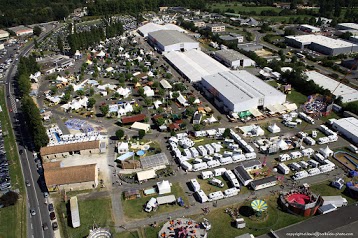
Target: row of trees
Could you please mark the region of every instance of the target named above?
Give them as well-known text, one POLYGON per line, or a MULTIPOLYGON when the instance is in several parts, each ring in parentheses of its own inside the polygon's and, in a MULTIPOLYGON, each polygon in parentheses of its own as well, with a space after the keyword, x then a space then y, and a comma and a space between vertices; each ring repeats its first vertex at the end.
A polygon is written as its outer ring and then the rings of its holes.
POLYGON ((20 60, 18 67, 18 71, 16 76, 17 82, 20 92, 22 98, 21 101, 22 109, 27 125, 32 137, 36 151, 42 147, 47 145, 49 141, 46 131, 42 123, 42 119, 39 110, 33 100, 29 95, 31 89, 31 85, 29 75, 39 71, 39 67, 36 62, 35 58, 31 56, 27 58, 23 57, 20 60))

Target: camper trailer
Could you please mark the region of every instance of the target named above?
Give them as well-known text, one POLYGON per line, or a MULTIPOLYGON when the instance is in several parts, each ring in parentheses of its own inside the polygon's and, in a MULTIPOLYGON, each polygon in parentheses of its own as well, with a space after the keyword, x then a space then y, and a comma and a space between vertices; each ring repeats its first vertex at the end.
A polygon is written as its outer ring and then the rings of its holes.
POLYGON ((189 149, 191 153, 193 158, 195 158, 199 156, 199 153, 195 147, 193 147, 189 148, 189 149))
POLYGON ((214 168, 222 165, 221 164, 218 160, 210 160, 212 161, 208 161, 207 164, 208 168, 214 168))
POLYGON ((193 158, 192 157, 192 154, 189 149, 185 148, 187 149, 182 150, 184 151, 184 155, 189 159, 193 158))
POLYGON ((307 145, 311 145, 312 146, 316 144, 316 141, 312 138, 308 136, 303 139, 303 140, 307 145))
POLYGON ((291 171, 290 170, 288 167, 289 166, 287 166, 283 163, 279 163, 279 165, 277 167, 278 170, 282 173, 286 175, 287 174, 291 171))
POLYGON ((308 175, 307 171, 303 170, 303 171, 296 172, 293 177, 294 180, 298 180, 308 177, 308 175))
POLYGON ((191 187, 192 187, 194 192, 196 192, 200 190, 200 185, 196 179, 191 179, 190 181, 191 187))
POLYGON ((186 161, 183 161, 181 164, 182 169, 186 171, 192 171, 193 169, 193 165, 186 161))
POLYGON ((246 159, 245 155, 243 154, 234 154, 232 158, 233 162, 239 162, 247 160, 246 159))
POLYGON ((199 171, 207 169, 208 167, 207 163, 203 162, 201 163, 195 164, 194 163, 193 168, 192 170, 196 172, 199 171))
POLYGON ((198 190, 196 193, 197 199, 198 197, 199 202, 204 203, 210 200, 208 198, 207 196, 204 192, 203 190, 198 190))
POLYGON ((211 178, 213 179, 209 180, 209 184, 216 186, 221 188, 224 187, 224 183, 220 180, 215 178, 211 178))
POLYGON ((235 178, 235 179, 230 180, 230 184, 231 183, 233 187, 241 189, 240 188, 240 184, 238 180, 238 179, 235 178))
POLYGON ((307 171, 309 175, 310 176, 314 176, 319 174, 322 172, 317 168, 310 168, 312 169, 308 169, 307 171))
POLYGON ((303 161, 299 161, 298 163, 303 169, 307 169, 309 165, 307 162, 303 161))
POLYGON ((214 176, 216 177, 221 176, 226 172, 226 168, 217 168, 219 169, 214 169, 214 176))
POLYGON ((283 162, 291 159, 290 155, 286 154, 282 154, 278 156, 280 157, 277 159, 281 162, 283 162))
POLYGON ((220 158, 219 160, 221 164, 221 165, 225 165, 233 163, 232 157, 222 157, 224 158, 220 158))
POLYGON ((206 179, 213 178, 214 175, 212 171, 205 171, 201 172, 201 175, 202 179, 206 179))
POLYGON ((314 159, 321 164, 325 164, 325 159, 321 154, 317 153, 314 154, 314 159))
POLYGON ((300 171, 301 169, 301 167, 298 163, 294 162, 288 165, 293 171, 300 171))
POLYGON ((230 181, 234 179, 236 179, 236 177, 232 171, 230 170, 226 170, 224 173, 225 177, 230 181))
POLYGON ((358 152, 358 148, 352 144, 350 144, 348 148, 349 148, 350 152, 351 150, 352 152, 357 154, 358 152))
POLYGON ((204 146, 207 151, 207 154, 210 155, 214 154, 215 153, 215 149, 209 144, 207 144, 204 146))
POLYGON ((310 157, 314 154, 314 150, 311 148, 306 148, 308 149, 303 149, 302 151, 302 155, 306 157, 310 157))
POLYGON ((150 212, 154 210, 152 209, 155 209, 158 205, 157 199, 152 197, 147 203, 144 209, 146 212, 150 212))
POLYGON ((311 159, 312 160, 309 160, 307 161, 309 165, 313 168, 318 168, 320 164, 316 161, 311 159))
POLYGON ((327 137, 322 137, 318 139, 318 144, 326 144, 330 142, 330 139, 327 137))
POLYGON ((224 191, 224 196, 226 197, 230 197, 238 195, 238 194, 240 190, 235 187, 225 190, 224 191))
POLYGON ((256 159, 256 153, 247 153, 245 154, 246 160, 256 159))
POLYGON ((208 195, 209 202, 210 201, 214 201, 219 200, 224 198, 224 194, 220 191, 216 191, 218 192, 213 192, 208 195))
POLYGON ((198 146, 198 151, 201 156, 206 156, 207 154, 207 150, 203 147, 205 146, 198 146))
POLYGON ((302 156, 301 152, 297 151, 293 151, 295 152, 291 152, 290 155, 291 159, 297 159, 302 157, 302 156))

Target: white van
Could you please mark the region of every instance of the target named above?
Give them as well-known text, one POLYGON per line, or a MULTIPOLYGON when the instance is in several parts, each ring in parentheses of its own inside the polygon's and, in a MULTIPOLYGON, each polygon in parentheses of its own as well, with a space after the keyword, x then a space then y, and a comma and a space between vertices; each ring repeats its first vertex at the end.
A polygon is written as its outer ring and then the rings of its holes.
POLYGON ((204 171, 200 173, 202 174, 201 175, 202 179, 207 179, 215 177, 214 176, 213 172, 211 171, 204 171))
POLYGON ((216 168, 218 169, 214 169, 214 176, 216 177, 221 176, 226 172, 226 168, 216 168))
POLYGON ((193 167, 193 169, 192 170, 196 172, 197 171, 199 171, 207 169, 208 167, 207 163, 203 162, 203 163, 194 164, 193 167))
POLYGON ((222 157, 224 158, 220 158, 219 160, 221 164, 221 165, 225 165, 233 163, 232 157, 222 157))
POLYGON ((211 178, 213 179, 209 180, 209 184, 216 186, 221 188, 224 187, 224 183, 220 180, 215 178, 211 178))
POLYGON ((147 212, 151 212, 152 210, 158 206, 158 204, 156 198, 154 198, 152 197, 147 203, 144 210, 147 212))
POLYGON ((213 201, 222 199, 224 198, 224 194, 220 191, 216 191, 218 192, 213 192, 208 195, 208 197, 209 201, 213 201))
POLYGON ((196 192, 200 190, 201 189, 200 185, 196 179, 191 179, 190 182, 194 192, 196 192))
POLYGON ((240 190, 235 187, 231 188, 230 188, 226 190, 223 191, 225 192, 223 192, 225 197, 230 197, 238 195, 238 194, 240 190))

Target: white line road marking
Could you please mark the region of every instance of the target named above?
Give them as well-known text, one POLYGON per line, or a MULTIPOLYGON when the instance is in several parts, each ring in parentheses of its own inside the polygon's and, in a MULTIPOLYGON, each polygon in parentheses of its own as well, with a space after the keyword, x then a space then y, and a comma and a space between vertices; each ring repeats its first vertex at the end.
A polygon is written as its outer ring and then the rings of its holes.
POLYGON ((31 227, 31 229, 33 229, 33 225, 34 224, 30 223, 31 227))

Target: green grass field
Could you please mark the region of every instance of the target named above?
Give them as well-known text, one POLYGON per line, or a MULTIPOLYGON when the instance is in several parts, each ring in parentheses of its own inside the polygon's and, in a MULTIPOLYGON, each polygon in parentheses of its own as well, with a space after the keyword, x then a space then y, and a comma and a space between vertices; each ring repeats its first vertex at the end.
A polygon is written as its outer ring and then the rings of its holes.
POLYGON ((0 103, 2 111, 0 114, 0 118, 3 132, 4 136, 4 146, 6 150, 7 154, 7 158, 9 163, 9 169, 11 180, 12 189, 20 189, 20 197, 16 205, 9 207, 0 209, 0 237, 12 238, 12 237, 16 238, 21 237, 26 238, 26 200, 23 179, 16 146, 14 133, 13 132, 8 113, 8 109, 6 107, 5 98, 4 87, 0 87, 0 103))
POLYGON ((215 3, 210 5, 211 9, 220 9, 220 10, 225 12, 228 8, 236 10, 235 11, 235 13, 242 12, 248 12, 248 13, 253 11, 257 14, 254 15, 260 15, 262 11, 271 10, 272 10, 276 12, 280 12, 282 9, 274 7, 268 6, 264 6, 258 7, 254 6, 250 7, 240 5, 242 4, 234 3, 215 3))
POLYGON ((331 186, 330 185, 330 181, 326 181, 324 182, 312 185, 311 186, 310 188, 313 192, 322 196, 335 196, 340 195, 346 198, 349 204, 355 203, 356 201, 355 199, 351 198, 344 193, 345 187, 345 186, 341 189, 343 190, 339 190, 331 186))
POLYGON ((67 203, 62 202, 56 206, 57 216, 58 222, 62 232, 61 236, 71 238, 86 237, 89 233, 89 231, 93 226, 95 224, 100 227, 108 227, 113 228, 112 213, 111 201, 110 198, 99 198, 101 199, 83 200, 79 200, 78 203, 79 207, 80 219, 81 226, 77 228, 72 228, 69 222, 70 216, 69 212, 69 208, 65 205, 69 206, 69 202, 67 203))
MULTIPOLYGON (((127 218, 132 219, 138 219, 143 218, 150 217, 155 214, 159 214, 163 213, 170 212, 180 209, 184 209, 178 205, 161 205, 156 211, 149 213, 148 213, 143 210, 143 206, 148 202, 151 197, 157 197, 158 195, 159 194, 155 194, 151 196, 143 196, 140 198, 132 200, 122 200, 124 213, 127 218)), ((175 195, 176 198, 181 197, 184 201, 185 204, 188 204, 188 200, 183 190, 179 184, 180 183, 174 183, 171 188, 171 194, 175 195)))
POLYGON ((292 89, 290 94, 287 94, 287 100, 293 103, 296 103, 297 105, 298 106, 305 103, 307 100, 307 96, 306 96, 299 92, 294 89, 292 89))

